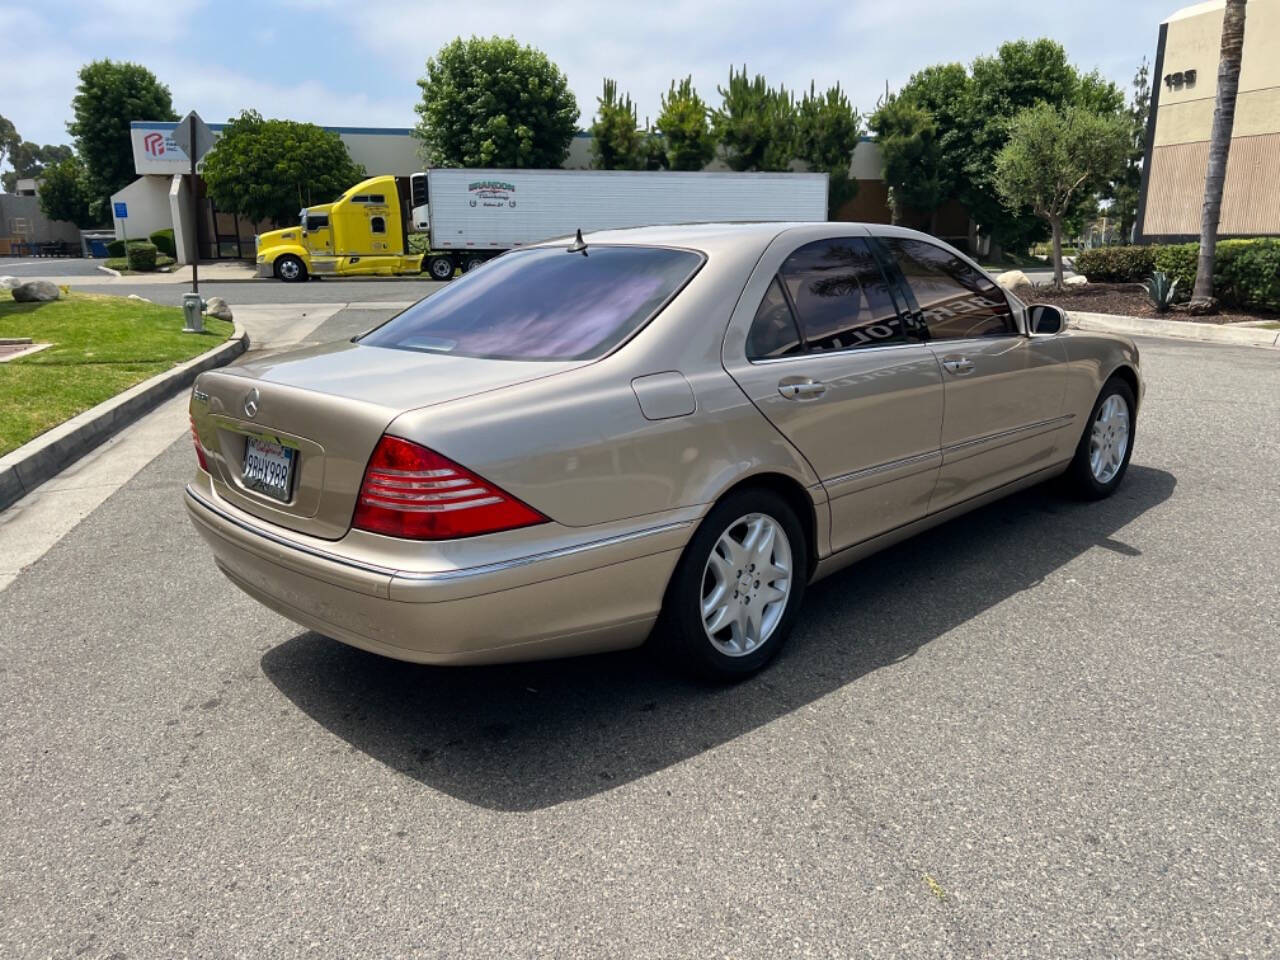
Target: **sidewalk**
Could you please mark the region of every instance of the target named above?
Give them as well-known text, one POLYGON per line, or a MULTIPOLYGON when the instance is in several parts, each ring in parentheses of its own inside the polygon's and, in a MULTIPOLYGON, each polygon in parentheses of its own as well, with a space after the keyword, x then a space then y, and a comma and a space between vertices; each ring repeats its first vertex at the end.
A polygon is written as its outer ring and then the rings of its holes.
POLYGON ((1069 327, 1089 331, 1113 332, 1128 335, 1153 336, 1246 346, 1280 348, 1280 330, 1241 324, 1222 325, 1187 321, 1163 320, 1069 310, 1069 327))

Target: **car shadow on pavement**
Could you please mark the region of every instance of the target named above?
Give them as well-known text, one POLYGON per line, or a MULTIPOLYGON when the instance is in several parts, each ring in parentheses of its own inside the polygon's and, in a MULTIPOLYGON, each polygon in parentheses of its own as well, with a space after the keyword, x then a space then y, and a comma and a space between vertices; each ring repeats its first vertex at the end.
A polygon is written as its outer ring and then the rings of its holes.
POLYGON ((1034 588, 1053 571, 1096 546, 1141 564, 1141 553, 1115 536, 1124 526, 1170 497, 1177 481, 1168 472, 1134 465, 1117 495, 1098 503, 1074 503, 1047 486, 1034 488, 950 522, 863 561, 812 587, 787 649, 761 674, 736 686, 708 686, 670 674, 640 651, 540 663, 470 668, 436 668, 407 664, 359 651, 313 633, 303 633, 265 653, 260 663, 268 679, 306 714, 357 749, 424 784, 472 804, 507 811, 530 810, 587 797, 656 772, 747 733, 885 666, 908 658, 923 645, 1017 593, 1034 588))

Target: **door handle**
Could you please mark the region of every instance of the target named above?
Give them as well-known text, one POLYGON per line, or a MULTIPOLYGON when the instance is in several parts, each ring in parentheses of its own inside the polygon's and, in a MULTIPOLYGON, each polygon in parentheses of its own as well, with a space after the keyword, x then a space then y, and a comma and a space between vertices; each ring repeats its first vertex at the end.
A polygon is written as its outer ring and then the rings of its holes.
POLYGON ((815 399, 825 394, 827 388, 824 383, 805 377, 788 377, 779 382, 778 391, 785 398, 795 400, 815 399))
POLYGON ((957 375, 965 375, 972 372, 974 368, 973 362, 968 357, 951 356, 953 357, 945 357, 942 361, 942 365, 951 373, 957 375))

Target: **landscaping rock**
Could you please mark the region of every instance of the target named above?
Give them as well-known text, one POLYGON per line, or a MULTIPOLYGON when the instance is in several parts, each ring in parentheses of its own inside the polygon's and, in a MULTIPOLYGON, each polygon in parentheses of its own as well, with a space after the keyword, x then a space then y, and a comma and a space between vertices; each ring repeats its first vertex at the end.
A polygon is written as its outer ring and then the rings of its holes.
POLYGON ((1082 286, 1088 283, 1087 277, 1083 275, 1078 274, 1064 279, 1064 285, 1071 286, 1082 286))
POLYGON ((231 309, 223 298, 214 296, 208 300, 205 311, 206 315, 219 319, 227 321, 233 321, 233 315, 231 309))
POLYGON ((1019 270, 1012 270, 1001 273, 995 278, 998 285, 1007 290, 1011 291, 1019 286, 1032 286, 1031 282, 1025 273, 1019 270))
POLYGON ((58 300, 61 295, 59 287, 47 280, 34 280, 18 284, 10 291, 15 302, 46 302, 58 300))
POLYGON ((10 276, 0 276, 0 290, 10 290, 21 283, 20 279, 10 276))

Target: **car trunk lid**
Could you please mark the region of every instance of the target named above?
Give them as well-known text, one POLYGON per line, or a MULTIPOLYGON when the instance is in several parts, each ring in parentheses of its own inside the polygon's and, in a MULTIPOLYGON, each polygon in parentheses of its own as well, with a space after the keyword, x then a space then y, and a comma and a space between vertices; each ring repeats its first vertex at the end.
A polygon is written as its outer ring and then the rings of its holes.
POLYGON ((500 361, 369 347, 348 341, 252 361, 200 375, 191 408, 218 495, 258 518, 313 536, 337 540, 348 531, 367 461, 387 426, 401 413, 511 386, 580 366, 582 362, 500 361), (272 488, 246 479, 245 462, 250 455, 255 469, 264 456, 277 463, 290 462, 287 489, 272 488))

